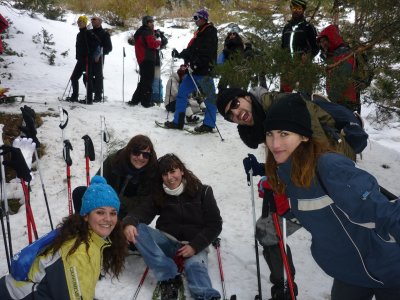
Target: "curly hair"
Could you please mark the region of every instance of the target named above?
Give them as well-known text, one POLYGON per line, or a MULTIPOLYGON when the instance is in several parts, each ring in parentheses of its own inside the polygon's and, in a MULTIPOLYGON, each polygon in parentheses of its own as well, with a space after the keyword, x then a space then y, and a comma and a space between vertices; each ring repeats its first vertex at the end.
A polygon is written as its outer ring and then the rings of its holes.
POLYGON ((163 156, 158 160, 159 168, 161 175, 165 175, 170 171, 177 169, 180 169, 184 173, 183 178, 186 181, 185 190, 189 195, 194 196, 198 191, 201 187, 202 183, 193 173, 193 172, 186 168, 183 162, 173 153, 170 153, 163 156))
MULTIPOLYGON (((65 242, 75 238, 75 242, 67 254, 67 257, 73 254, 81 244, 85 244, 87 252, 89 248, 89 242, 90 232, 88 223, 84 218, 78 214, 74 214, 62 219, 64 220, 57 227, 59 232, 54 240, 46 249, 43 253, 45 255, 49 253, 55 254, 65 242)), ((103 254, 103 267, 105 272, 118 278, 124 267, 124 263, 127 251, 126 242, 123 232, 122 225, 118 219, 115 227, 109 237, 111 242, 111 246, 104 249, 103 254)))

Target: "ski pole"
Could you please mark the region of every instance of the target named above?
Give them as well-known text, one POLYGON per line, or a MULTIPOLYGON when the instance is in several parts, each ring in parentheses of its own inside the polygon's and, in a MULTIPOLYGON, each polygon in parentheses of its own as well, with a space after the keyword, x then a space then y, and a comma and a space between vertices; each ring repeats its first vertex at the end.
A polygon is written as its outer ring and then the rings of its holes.
POLYGON ((64 99, 65 94, 71 81, 71 78, 69 78, 67 85, 60 100, 63 101, 64 99))
MULTIPOLYGON (((282 232, 279 223, 278 216, 276 212, 273 212, 272 215, 273 220, 277 235, 279 241, 279 245, 283 263, 284 267, 284 295, 287 288, 286 281, 288 282, 290 295, 292 300, 296 300, 296 298, 294 292, 294 284, 293 279, 290 268, 289 263, 287 256, 286 249, 285 240, 282 234, 282 232)), ((284 234, 286 230, 285 218, 282 218, 283 224, 284 234)))
POLYGON ((223 299, 227 299, 225 286, 223 269, 222 266, 222 262, 220 252, 220 238, 216 238, 212 243, 212 244, 215 248, 217 253, 218 262, 220 275, 222 288, 223 294, 223 299))
POLYGON ((123 47, 123 71, 122 86, 122 94, 123 104, 124 102, 124 63, 126 55, 125 51, 125 47, 123 47))
MULTIPOLYGON (((4 203, 4 207, 5 213, 7 226, 8 240, 8 247, 10 255, 10 258, 13 257, 12 241, 11 230, 9 214, 9 208, 7 195, 6 190, 6 180, 5 169, 3 163, 3 155, 0 155, 0 161, 1 181, 1 192, 2 190, 1 199, 4 203)), ((2 136, 4 124, 0 124, 0 146, 4 145, 3 139, 2 136)))
POLYGON ((35 222, 34 219, 32 209, 30 203, 30 199, 29 188, 26 183, 21 177, 20 179, 23 190, 25 198, 25 205, 27 221, 28 239, 30 245, 33 241, 32 240, 32 230, 36 241, 37 239, 38 241, 38 235, 35 222))
POLYGON ((64 159, 66 163, 67 181, 68 203, 68 207, 69 215, 72 215, 72 201, 71 184, 71 180, 70 167, 72 164, 72 160, 70 156, 70 151, 74 150, 73 149, 71 144, 69 140, 64 140, 64 149, 63 153, 64 159))
POLYGON ((101 137, 101 141, 100 158, 100 175, 103 176, 103 143, 105 132, 105 118, 104 116, 100 116, 101 124, 101 131, 100 133, 101 137))
POLYGON ((3 208, 2 206, 4 202, 2 202, 0 206, 1 222, 2 232, 4 244, 4 246, 6 254, 7 264, 9 272, 11 272, 10 262, 10 258, 9 249, 7 242, 6 234, 4 221, 4 217, 5 213, 4 214, 3 208))
POLYGON ((95 159, 95 156, 93 144, 91 139, 88 135, 84 135, 82 138, 84 141, 85 152, 86 168, 86 172, 87 186, 89 186, 90 182, 90 171, 89 160, 92 161, 96 160, 95 159))
POLYGON ((251 199, 252 203, 253 221, 254 232, 255 246, 256 263, 257 271, 258 292, 258 294, 255 299, 263 300, 262 299, 261 277, 260 272, 259 254, 258 251, 258 242, 256 238, 256 225, 255 204, 254 196, 253 179, 253 171, 251 168, 249 171, 250 183, 251 199))
POLYGON ((62 138, 63 142, 65 140, 64 135, 64 130, 68 124, 69 117, 68 116, 68 112, 64 109, 63 109, 61 105, 59 106, 60 122, 59 127, 62 131, 62 138), (64 123, 64 113, 66 116, 66 120, 64 123))
MULTIPOLYGON (((206 113, 208 113, 211 119, 214 121, 215 127, 216 128, 219 135, 221 139, 221 141, 225 141, 224 140, 216 123, 216 119, 213 119, 213 117, 210 112, 208 107, 206 104, 206 113)), ((192 72, 190 68, 188 68, 188 72, 194 84, 199 95, 203 95, 202 94, 192 74, 192 72)))
POLYGON ((148 273, 149 269, 146 265, 146 268, 142 276, 138 286, 134 294, 133 299, 134 300, 136 300, 138 295, 140 291, 144 281, 148 273))

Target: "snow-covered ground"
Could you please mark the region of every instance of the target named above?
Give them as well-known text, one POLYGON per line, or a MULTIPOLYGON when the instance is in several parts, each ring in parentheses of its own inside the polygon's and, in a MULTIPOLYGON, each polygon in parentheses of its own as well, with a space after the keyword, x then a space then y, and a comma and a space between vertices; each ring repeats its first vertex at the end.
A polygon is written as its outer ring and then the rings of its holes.
MULTIPOLYGON (((109 101, 88 106, 57 101, 64 92, 75 63, 75 40, 78 30, 76 25, 77 15, 67 15, 67 22, 58 22, 45 19, 39 16, 32 18, 26 14, 0 6, 0 13, 13 21, 10 31, 11 38, 7 40, 11 48, 24 56, 3 57, 8 67, 0 72, 9 71, 14 75, 10 80, 2 79, 1 86, 11 88, 10 94, 24 94, 28 105, 38 112, 48 112, 43 124, 38 130, 38 139, 46 145, 46 154, 40 162, 53 220, 55 224, 68 214, 66 172, 65 163, 62 156, 63 145, 59 114, 60 105, 69 112, 69 123, 64 132, 65 138, 69 139, 73 147, 71 172, 72 187, 85 184, 85 168, 83 135, 88 134, 92 138, 96 152, 96 161, 90 163, 92 174, 100 167, 100 117, 104 116, 112 140, 107 147, 121 147, 133 136, 140 133, 148 135, 154 143, 158 156, 171 152, 176 153, 203 182, 212 186, 221 211, 224 222, 221 238, 221 250, 227 295, 235 294, 242 300, 254 299, 257 292, 257 284, 252 215, 250 192, 242 165, 242 159, 249 153, 255 154, 260 161, 264 161, 264 147, 254 150, 247 148, 240 140, 235 125, 224 121, 218 114, 217 124, 224 141, 217 134, 193 135, 184 131, 169 131, 155 126, 154 120, 167 120, 167 112, 162 106, 146 109, 140 106, 130 107, 121 100, 129 101, 136 87, 138 78, 133 47, 127 44, 128 32, 114 33, 112 37, 113 51, 106 57, 104 75, 105 93, 109 101), (41 53, 41 46, 32 42, 32 37, 43 29, 52 34, 57 54, 55 66, 48 65, 41 53), (59 54, 70 48, 68 57, 62 58, 59 54), (127 55, 123 60, 123 46, 127 55), (123 96, 123 74, 125 83, 123 96)), ((366 119, 366 128, 370 136, 370 142, 359 163, 360 167, 369 171, 377 177, 382 185, 398 195, 400 191, 398 176, 400 172, 400 122, 392 122, 390 128, 375 129, 369 122, 368 114, 373 112, 373 108, 363 107, 363 115, 366 119)), ((291 246, 296 268, 296 281, 299 287, 299 300, 312 300, 329 299, 332 280, 314 262, 309 251, 310 235, 302 229, 288 238, 288 242, 291 246)), ((126 268, 119 280, 107 278, 99 281, 96 291, 96 299, 131 299, 145 267, 141 257, 129 256, 126 262, 126 268)), ((162 77, 164 86, 171 71, 170 54, 172 48, 183 50, 191 37, 194 27, 186 29, 174 29, 171 22, 165 22, 163 27, 156 26, 166 33, 169 38, 169 43, 164 51, 164 65, 162 69, 162 77)), ((49 232, 49 224, 38 173, 32 185, 31 201, 39 235, 49 232)), ((18 213, 10 216, 14 253, 28 244, 24 206, 18 213)), ((211 249, 209 257, 209 271, 215 288, 221 290, 216 251, 211 249)), ((270 295, 269 272, 260 249, 263 296, 267 299, 270 295)), ((155 277, 150 272, 137 299, 149 299, 155 284, 155 277)), ((0 277, 8 272, 4 248, 0 245, 0 277)), ((0 111, 19 114, 22 104, 7 105, 1 104, 0 111)), ((256 216, 261 214, 261 200, 256 198, 256 216)), ((10 193, 22 194, 17 185, 14 192, 10 186, 10 193)), ((81 97, 85 93, 81 83, 81 97)))

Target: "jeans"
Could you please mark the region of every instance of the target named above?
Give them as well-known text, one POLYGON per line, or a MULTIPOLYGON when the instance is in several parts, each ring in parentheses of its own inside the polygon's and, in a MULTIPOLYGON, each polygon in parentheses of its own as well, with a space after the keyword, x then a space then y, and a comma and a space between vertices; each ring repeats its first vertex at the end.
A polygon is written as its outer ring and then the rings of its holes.
MULTIPOLYGON (((146 264, 153 272, 158 281, 164 281, 173 278, 179 274, 175 263, 173 259, 177 250, 181 248, 182 244, 178 241, 173 240, 169 238, 163 233, 144 224, 137 225, 138 234, 135 245, 141 254, 146 264)), ((219 292, 212 288, 211 281, 208 274, 207 261, 207 252, 204 250, 184 260, 184 269, 188 284, 189 291, 194 299, 210 299, 214 297, 220 297, 219 292)))
POLYGON ((181 113, 185 113, 188 102, 189 94, 193 92, 197 91, 196 86, 197 85, 200 89, 207 97, 205 101, 206 109, 203 124, 213 128, 215 127, 216 119, 216 113, 217 109, 215 104, 216 100, 215 87, 214 82, 212 77, 205 76, 199 75, 192 75, 197 84, 195 85, 190 74, 188 74, 183 78, 182 82, 179 87, 178 93, 176 97, 176 109, 174 115, 174 123, 178 124, 179 116, 181 113))

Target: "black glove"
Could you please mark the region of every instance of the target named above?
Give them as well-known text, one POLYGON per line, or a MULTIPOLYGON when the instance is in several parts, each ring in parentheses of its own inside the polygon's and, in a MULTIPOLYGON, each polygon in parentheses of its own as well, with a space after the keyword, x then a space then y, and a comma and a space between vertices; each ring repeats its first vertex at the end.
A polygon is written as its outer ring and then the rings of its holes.
POLYGON ((250 176, 249 172, 252 168, 253 172, 253 176, 264 176, 265 174, 265 166, 263 163, 259 163, 256 158, 253 154, 248 154, 248 157, 247 157, 243 159, 243 163, 247 177, 247 181, 249 184, 250 180, 250 176))
POLYGON ((180 58, 180 56, 179 52, 175 49, 172 50, 172 55, 171 53, 172 57, 179 58, 180 58))
POLYGON ((36 115, 34 110, 28 106, 26 104, 25 106, 20 108, 21 110, 23 119, 25 123, 25 126, 19 126, 20 130, 24 133, 27 138, 31 138, 36 145, 36 149, 40 147, 40 143, 36 136, 37 132, 35 123, 35 119, 36 115))
POLYGON ((11 159, 6 161, 6 160, 3 161, 3 165, 11 168, 15 170, 18 178, 22 179, 27 182, 30 182, 32 178, 30 172, 31 172, 27 165, 20 148, 15 148, 11 146, 7 145, 2 145, 0 148, 1 152, 0 155, 5 155, 9 153, 11 153, 11 159))

